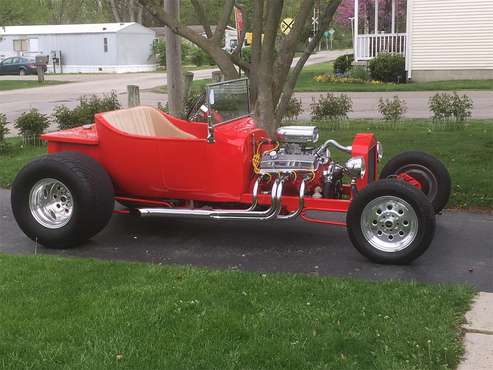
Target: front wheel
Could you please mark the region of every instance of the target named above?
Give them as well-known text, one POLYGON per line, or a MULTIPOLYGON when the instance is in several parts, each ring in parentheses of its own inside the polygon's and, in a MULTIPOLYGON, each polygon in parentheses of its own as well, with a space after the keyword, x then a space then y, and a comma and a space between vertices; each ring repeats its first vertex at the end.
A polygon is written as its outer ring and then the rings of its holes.
POLYGON ((75 246, 89 239, 103 229, 110 220, 114 208, 113 193, 113 187, 110 177, 97 161, 83 154, 76 152, 62 152, 47 155, 31 162, 19 172, 12 186, 11 203, 14 216, 19 226, 28 237, 49 248, 66 248, 75 246))
POLYGON ((404 182, 391 180, 380 180, 370 184, 359 193, 352 202, 347 214, 347 228, 350 239, 357 250, 369 259, 375 262, 385 264, 408 264, 423 254, 429 246, 434 236, 435 224, 435 219, 433 206, 426 196, 419 190, 404 182))

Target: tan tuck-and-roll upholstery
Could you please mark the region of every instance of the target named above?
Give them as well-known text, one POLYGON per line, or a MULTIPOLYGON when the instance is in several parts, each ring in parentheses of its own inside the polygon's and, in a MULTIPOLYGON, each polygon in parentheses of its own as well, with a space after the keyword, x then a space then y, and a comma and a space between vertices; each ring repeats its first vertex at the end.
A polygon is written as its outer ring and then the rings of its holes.
POLYGON ((136 135, 156 137, 178 138, 185 139, 197 139, 194 135, 188 133, 180 129, 174 125, 155 108, 143 106, 133 108, 125 109, 104 113, 102 116, 110 125, 119 130, 127 133, 131 135, 136 135))

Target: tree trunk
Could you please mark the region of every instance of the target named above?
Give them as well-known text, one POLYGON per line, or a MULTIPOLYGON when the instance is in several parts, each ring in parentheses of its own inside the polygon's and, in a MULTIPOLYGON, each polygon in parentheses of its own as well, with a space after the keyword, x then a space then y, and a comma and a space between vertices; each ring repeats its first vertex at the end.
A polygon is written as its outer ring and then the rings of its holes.
MULTIPOLYGON (((169 111, 172 115, 180 117, 184 111, 184 105, 183 82, 181 68, 181 45, 180 38, 171 28, 167 27, 165 28, 166 48, 166 61, 169 111)), ((180 0, 164 0, 164 7, 169 15, 179 20, 179 14, 180 0)))

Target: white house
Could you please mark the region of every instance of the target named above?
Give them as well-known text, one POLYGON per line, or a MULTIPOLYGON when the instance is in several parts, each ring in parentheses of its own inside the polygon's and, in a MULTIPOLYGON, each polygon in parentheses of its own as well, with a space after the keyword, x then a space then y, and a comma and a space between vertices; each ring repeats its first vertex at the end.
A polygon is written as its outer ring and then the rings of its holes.
POLYGON ((375 11, 372 24, 372 29, 362 33, 362 21, 359 11, 359 0, 355 0, 354 35, 354 52, 356 61, 368 61, 382 52, 400 53, 405 56, 408 75, 412 80, 421 81, 463 79, 493 79, 493 0, 406 0, 392 0, 392 8, 389 25, 384 26, 378 0, 373 0, 375 11), (404 30, 396 30, 396 15, 399 10, 405 11, 406 23, 404 30))
POLYGON ((49 71, 68 73, 95 73, 99 72, 114 73, 153 71, 156 67, 152 55, 152 44, 155 38, 155 32, 137 23, 124 23, 86 24, 56 25, 12 26, 0 28, 0 59, 13 56, 21 56, 50 55, 49 71), (56 57, 62 64, 53 66, 56 57))

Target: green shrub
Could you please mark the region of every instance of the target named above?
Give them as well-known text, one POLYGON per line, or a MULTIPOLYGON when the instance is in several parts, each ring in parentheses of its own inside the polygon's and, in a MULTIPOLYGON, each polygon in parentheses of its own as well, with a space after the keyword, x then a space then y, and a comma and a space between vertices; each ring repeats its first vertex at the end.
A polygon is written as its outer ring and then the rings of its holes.
POLYGON ((159 65, 163 67, 167 66, 166 65, 166 46, 163 40, 159 39, 155 39, 152 45, 152 49, 154 57, 156 58, 159 65))
POLYGON ((121 108, 116 92, 113 91, 109 94, 104 94, 103 96, 91 95, 82 96, 79 100, 79 105, 72 109, 65 106, 59 106, 55 107, 52 115, 60 130, 76 127, 86 124, 90 124, 94 122, 94 115, 98 113, 116 110, 121 108))
POLYGON ((348 113, 352 111, 352 101, 350 97, 344 94, 339 96, 329 93, 325 96, 321 95, 317 101, 314 100, 311 106, 311 112, 312 120, 320 121, 325 120, 334 128, 339 128, 342 122, 348 119, 348 113))
POLYGON ((283 119, 284 119, 291 120, 289 121, 295 120, 300 116, 303 111, 303 108, 301 99, 297 99, 296 97, 291 97, 290 101, 289 101, 287 109, 284 115, 283 114, 283 119))
POLYGON ((344 74, 348 72, 352 67, 352 64, 354 60, 354 55, 352 54, 347 54, 345 55, 340 56, 335 60, 334 65, 334 72, 337 74, 344 74))
POLYGON ((48 117, 44 114, 40 113, 37 109, 34 108, 29 111, 24 113, 18 117, 15 123, 15 127, 18 129, 22 136, 26 137, 31 137, 35 139, 45 131, 49 126, 49 122, 48 117))
POLYGON ((432 120, 437 127, 441 126, 448 127, 452 127, 454 123, 456 127, 472 115, 473 102, 471 98, 466 95, 460 96, 455 92, 453 94, 443 93, 438 93, 429 99, 429 106, 430 110, 433 114, 432 120))
POLYGON ((252 48, 250 47, 243 47, 241 51, 241 56, 244 61, 248 63, 251 63, 252 48))
POLYGON ((8 149, 8 144, 5 139, 5 137, 9 132, 8 125, 9 123, 5 114, 1 113, 0 114, 0 153, 5 153, 8 149))
POLYGON ((369 73, 367 68, 363 66, 353 66, 349 71, 349 77, 359 80, 364 81, 368 81, 369 79, 369 73))
MULTIPOLYGON (((166 67, 166 45, 164 40, 159 39, 155 39, 152 45, 152 52, 157 61, 158 64, 163 67, 166 67)), ((181 46, 182 51, 182 55, 181 59, 183 64, 188 64, 191 50, 192 50, 193 46, 186 42, 184 42, 181 46)))
POLYGON ((405 83, 406 81, 405 60, 404 56, 395 54, 385 53, 380 53, 376 58, 372 59, 369 63, 369 68, 372 78, 379 81, 386 82, 405 83))
POLYGON ((190 50, 189 59, 190 63, 196 66, 201 66, 206 64, 210 65, 214 65, 215 63, 213 59, 204 51, 200 48, 196 47, 194 47, 190 50))
POLYGON ((394 96, 392 100, 380 98, 377 107, 378 112, 381 114, 386 122, 389 122, 396 126, 398 122, 402 119, 403 115, 407 112, 407 106, 405 100, 401 100, 398 96, 394 96))

